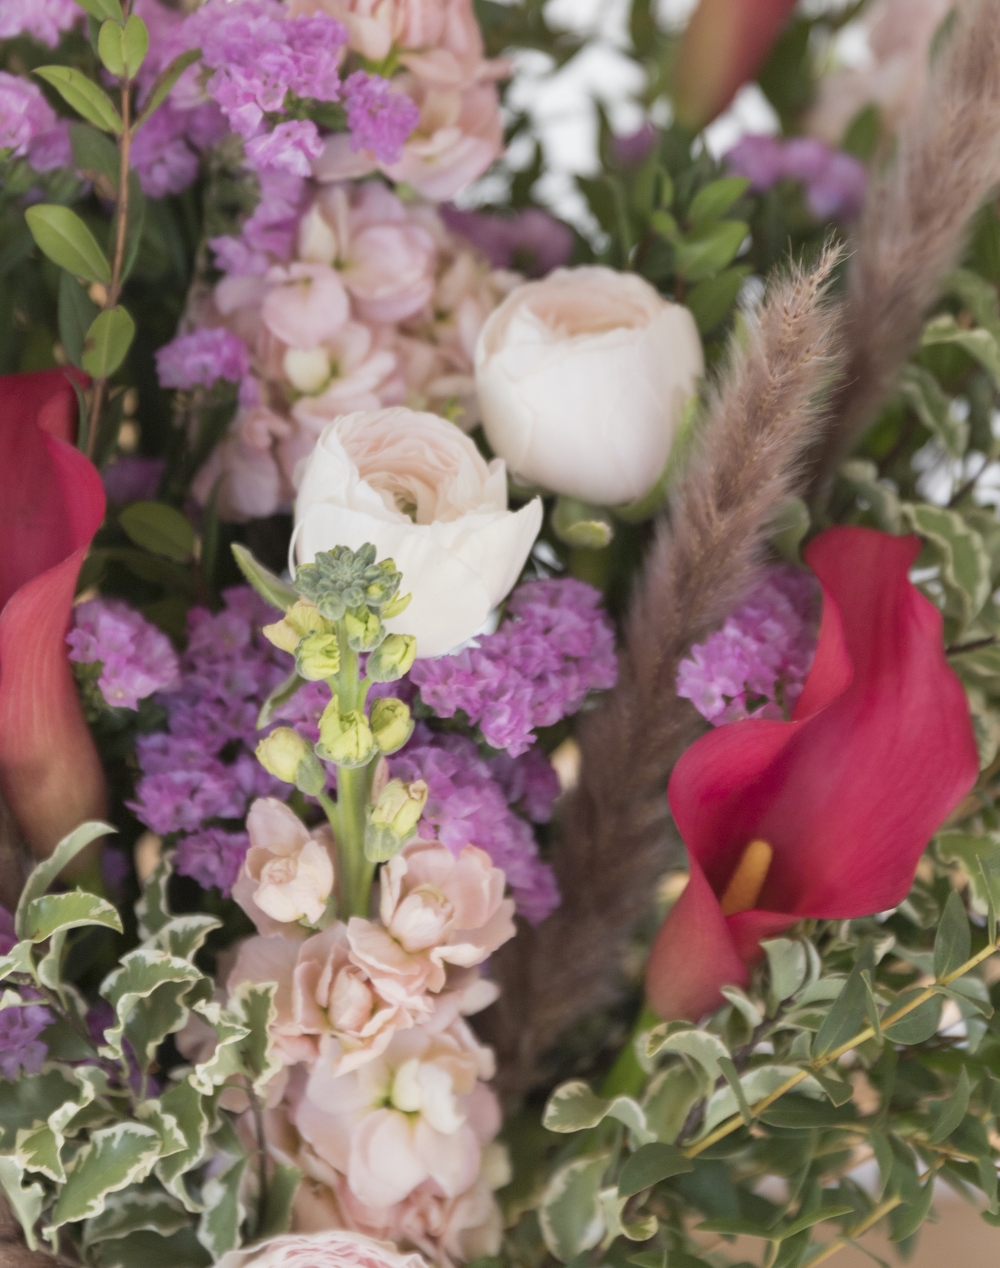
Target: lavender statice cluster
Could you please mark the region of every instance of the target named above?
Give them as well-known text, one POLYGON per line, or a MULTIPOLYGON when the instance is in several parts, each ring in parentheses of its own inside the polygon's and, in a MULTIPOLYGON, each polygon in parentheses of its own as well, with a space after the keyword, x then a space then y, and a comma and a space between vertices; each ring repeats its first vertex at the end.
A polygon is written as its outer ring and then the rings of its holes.
POLYGON ((534 925, 541 921, 559 904, 559 893, 551 868, 540 859, 536 838, 528 820, 538 823, 548 822, 559 787, 553 768, 537 744, 515 759, 504 753, 499 759, 483 760, 472 740, 455 734, 435 735, 421 725, 408 745, 390 761, 391 774, 406 781, 423 779, 430 790, 418 833, 424 839, 438 839, 456 855, 470 843, 488 852, 493 864, 504 871, 519 913, 534 925))
POLYGON ((198 328, 191 333, 178 336, 158 350, 155 355, 158 379, 162 387, 189 391, 199 386, 210 387, 220 379, 235 383, 241 382, 250 372, 250 353, 244 341, 224 327, 198 328))
POLYGON ((393 164, 399 161, 404 144, 419 122, 420 113, 416 103, 403 94, 393 91, 387 79, 356 70, 344 83, 344 97, 352 151, 356 153, 364 149, 370 150, 381 163, 393 164))
POLYGON ((113 708, 137 709, 140 700, 170 688, 177 679, 179 671, 178 657, 166 635, 122 601, 101 598, 80 603, 73 609, 73 627, 67 635, 68 655, 71 662, 100 668, 97 685, 106 704, 113 708))
MULTIPOLYGON (((292 789, 267 773, 253 754, 261 735, 256 724, 264 700, 290 673, 293 658, 273 647, 261 634, 261 626, 274 620, 276 613, 248 587, 237 587, 224 592, 225 608, 217 614, 198 607, 188 617, 188 645, 181 658, 177 688, 156 698, 167 711, 167 730, 137 738, 137 757, 142 773, 130 806, 147 828, 174 841, 176 869, 207 888, 215 886, 228 896, 249 844, 243 824, 251 801, 264 795, 285 799, 292 789)), ((324 684, 307 684, 279 713, 274 722, 312 728, 330 695, 324 684)))
POLYGON ((24 158, 36 172, 46 172, 69 163, 71 152, 67 122, 58 118, 44 97, 38 85, 23 78, 0 71, 0 157, 24 158))
POLYGON ((819 221, 833 218, 853 219, 860 213, 866 190, 866 168, 855 156, 832 148, 816 138, 806 137, 784 138, 766 135, 746 135, 725 155, 725 163, 733 173, 747 178, 755 192, 765 192, 786 179, 802 183, 810 211, 819 221))
POLYGON ((24 35, 29 36, 51 48, 55 48, 63 32, 82 21, 84 14, 80 6, 73 0, 4 0, 0 7, 0 39, 11 39, 24 35))
POLYGON ((817 586, 812 575, 784 565, 771 569, 743 604, 706 642, 693 646, 689 656, 680 662, 676 680, 677 695, 689 699, 703 716, 715 726, 750 717, 780 719, 790 715, 801 693, 815 653, 818 618, 817 586))
POLYGON ((506 620, 495 633, 479 638, 476 645, 449 656, 416 662, 410 675, 424 702, 438 717, 450 718, 462 710, 490 746, 517 756, 528 751, 535 740, 534 730, 551 725, 578 711, 589 691, 613 687, 617 671, 613 627, 601 607, 601 592, 580 581, 568 578, 527 582, 514 591, 508 605, 506 620))
MULTIPOLYGON (((29 1074, 37 1073, 48 1054, 47 1045, 40 1039, 41 1033, 54 1021, 51 1012, 40 1004, 29 1003, 0 1009, 0 1076, 9 1081, 15 1080, 22 1071, 29 1074)), ((17 941, 12 914, 0 906, 0 955, 8 954, 17 941)))

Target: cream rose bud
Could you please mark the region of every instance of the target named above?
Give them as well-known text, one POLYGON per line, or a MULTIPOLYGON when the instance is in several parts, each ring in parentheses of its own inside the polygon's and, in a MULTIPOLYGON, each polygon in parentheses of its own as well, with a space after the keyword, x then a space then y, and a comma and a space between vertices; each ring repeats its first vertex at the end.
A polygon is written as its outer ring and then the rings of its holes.
POLYGON ((651 285, 636 275, 590 266, 556 270, 544 279, 518 285, 485 321, 476 349, 476 381, 486 438, 517 480, 598 505, 618 506, 646 495, 661 474, 686 405, 705 367, 695 321, 687 308, 665 301, 651 285))
POLYGON ((367 542, 375 544, 378 559, 391 558, 402 574, 400 593, 412 593, 412 601, 402 614, 385 622, 390 632, 415 635, 419 657, 445 655, 474 635, 514 585, 542 524, 542 504, 538 498, 516 512, 508 510, 506 472, 502 459, 486 463, 471 440, 450 423, 435 415, 394 408, 342 416, 326 427, 300 475, 289 567, 313 561, 317 553, 342 544, 356 551, 367 542))
POLYGON ((308 1234, 295 1233, 282 1235, 241 1249, 227 1252, 219 1262, 217 1268, 427 1268, 427 1261, 417 1253, 398 1253, 385 1243, 360 1234, 341 1230, 329 1230, 323 1232, 308 1234))

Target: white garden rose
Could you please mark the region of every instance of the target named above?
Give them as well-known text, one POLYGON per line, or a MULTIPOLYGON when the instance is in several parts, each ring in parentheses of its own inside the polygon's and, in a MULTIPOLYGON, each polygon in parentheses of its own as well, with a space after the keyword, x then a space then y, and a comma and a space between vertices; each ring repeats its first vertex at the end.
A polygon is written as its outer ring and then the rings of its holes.
POLYGON ((649 492, 664 468, 675 434, 704 369, 702 347, 690 310, 664 300, 650 284, 634 274, 591 266, 554 271, 544 279, 521 284, 491 313, 480 334, 476 352, 476 380, 485 433, 494 451, 505 459, 515 479, 594 504, 612 506, 634 501, 649 492))
POLYGON ((290 566, 311 562, 317 553, 341 545, 356 550, 368 541, 376 546, 378 559, 392 558, 402 574, 400 593, 412 593, 412 601, 402 614, 385 622, 390 632, 414 634, 420 658, 446 654, 474 635, 515 583, 542 525, 542 504, 538 498, 514 513, 508 509, 505 463, 498 458, 487 464, 471 440, 441 417, 400 408, 342 415, 324 429, 311 455, 300 469, 290 566))
POLYGON ((218 1263, 217 1268, 427 1268, 427 1263, 421 1255, 414 1253, 401 1253, 385 1243, 363 1235, 343 1230, 331 1230, 312 1234, 295 1233, 283 1235, 237 1250, 227 1252, 218 1263))

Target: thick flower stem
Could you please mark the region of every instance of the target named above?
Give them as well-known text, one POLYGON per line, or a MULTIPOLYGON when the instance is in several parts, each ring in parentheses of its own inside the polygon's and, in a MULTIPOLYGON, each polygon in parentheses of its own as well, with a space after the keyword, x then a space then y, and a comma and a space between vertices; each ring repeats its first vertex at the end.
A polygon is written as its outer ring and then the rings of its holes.
MULTIPOLYGON (((804 1081, 813 1073, 836 1061, 844 1054, 876 1036, 874 1028, 868 1026, 834 1050, 810 1062, 772 1092, 750 1107, 750 1115, 754 1119, 779 1099, 804 1081)), ((951 973, 947 974, 894 1012, 880 1019, 880 1028, 885 1029, 915 1010, 934 997, 940 987, 949 985, 969 972, 1000 949, 1000 945, 989 943, 980 952, 951 973)), ((703 1139, 685 1148, 683 1153, 694 1158, 745 1124, 742 1114, 736 1114, 703 1139)))

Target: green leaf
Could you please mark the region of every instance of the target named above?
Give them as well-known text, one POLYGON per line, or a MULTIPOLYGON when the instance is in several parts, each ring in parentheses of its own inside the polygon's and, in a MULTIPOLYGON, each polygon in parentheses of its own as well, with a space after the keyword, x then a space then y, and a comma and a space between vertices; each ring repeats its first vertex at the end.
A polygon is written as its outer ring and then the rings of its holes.
POLYGON ((802 986, 805 982, 808 970, 808 959, 804 945, 800 940, 794 939, 779 938, 762 942, 761 945, 766 954, 770 973, 770 993, 775 1004, 792 997, 802 986))
POLYGON ((633 1099, 622 1095, 609 1099, 598 1097, 584 1081, 576 1080, 560 1085, 550 1096, 543 1114, 543 1126, 549 1131, 567 1133, 595 1127, 606 1118, 614 1118, 626 1126, 640 1145, 651 1142, 654 1138, 647 1125, 642 1109, 633 1099))
POLYGON ((706 278, 693 287, 685 298, 685 304, 693 315, 699 331, 703 335, 708 334, 730 314, 749 271, 746 266, 737 266, 725 270, 714 277, 706 278))
POLYGON ((680 1133, 694 1104, 705 1094, 704 1079, 685 1065, 678 1062, 655 1074, 650 1084, 643 1105, 647 1124, 658 1140, 669 1143, 674 1141, 680 1133))
POLYGON ((787 1129, 806 1130, 851 1125, 858 1121, 858 1112, 851 1102, 835 1105, 824 1099, 815 1099, 801 1094, 802 1084, 794 1092, 783 1097, 762 1111, 759 1116, 762 1123, 787 1129))
MULTIPOLYGON (((941 996, 935 995, 896 1022, 886 1026, 883 1020, 883 1035, 895 1043, 906 1045, 912 1045, 924 1042, 936 1033, 940 1020, 942 1001, 941 996)), ((922 994, 923 988, 915 987, 897 996, 888 1012, 894 1013, 917 995, 922 994)))
POLYGON ((124 531, 133 542, 157 555, 182 563, 190 559, 194 551, 196 540, 195 532, 188 520, 179 511, 163 503, 147 501, 133 503, 120 513, 119 522, 124 531))
POLYGON ((100 310, 71 272, 62 269, 59 276, 58 321, 60 338, 67 356, 73 365, 82 368, 83 349, 87 333, 100 310))
POLYGON ((278 1236, 288 1231, 291 1223, 293 1202, 302 1179, 302 1172, 296 1167, 283 1163, 278 1163, 275 1167, 267 1191, 263 1224, 257 1231, 257 1238, 262 1239, 278 1236))
POLYGON ((877 527, 888 533, 897 534, 903 531, 902 509, 895 489, 889 482, 880 478, 875 463, 866 459, 855 459, 843 463, 839 470, 839 476, 858 499, 864 509, 869 511, 877 527))
POLYGON ((627 1159, 619 1178, 618 1193, 620 1197, 630 1197, 672 1176, 694 1170, 694 1162, 679 1149, 672 1145, 656 1141, 643 1146, 627 1159))
POLYGON ((188 1079, 171 1086, 160 1099, 161 1110, 170 1114, 185 1140, 185 1148, 166 1157, 161 1157, 156 1167, 157 1177, 167 1190, 176 1197, 189 1212, 196 1213, 202 1210, 203 1203, 193 1200, 184 1182, 184 1174, 201 1163, 206 1155, 206 1139, 210 1122, 203 1096, 188 1079))
POLYGON ((674 244, 677 272, 689 281, 697 281, 719 272, 727 266, 738 252, 748 232, 748 227, 744 222, 728 220, 697 227, 682 237, 674 244))
POLYGON ((106 379, 118 369, 127 355, 135 333, 135 324, 129 313, 120 306, 100 312, 87 333, 82 360, 82 368, 95 379, 106 379))
POLYGON ((161 72, 154 82, 146 100, 144 107, 133 128, 133 134, 143 125, 157 108, 162 104, 186 69, 201 58, 201 49, 193 49, 180 54, 161 72))
POLYGON ((111 19, 120 22, 124 22, 124 16, 119 0, 76 0, 77 4, 90 15, 98 20, 111 19))
POLYGON ((88 281, 109 285, 111 280, 110 266, 95 238, 84 222, 69 208, 52 204, 43 204, 28 208, 25 217, 35 242, 47 257, 60 267, 88 281))
POLYGON ((284 613, 300 598, 295 589, 257 561, 247 548, 239 544, 234 544, 231 549, 240 570, 246 579, 265 600, 284 613))
POLYGON ((81 173, 97 185, 102 196, 112 200, 117 196, 120 168, 120 155, 117 147, 105 134, 84 123, 75 121, 69 124, 72 151, 75 165, 81 173))
POLYGON ((182 1204, 161 1190, 130 1190, 107 1197, 104 1212, 86 1223, 83 1234, 84 1245, 88 1247, 106 1239, 120 1239, 134 1232, 146 1230, 154 1231, 164 1238, 190 1225, 190 1219, 182 1204))
POLYGON ((45 1124, 51 1114, 67 1103, 76 1103, 80 1088, 60 1068, 53 1066, 36 1075, 22 1075, 15 1081, 0 1080, 0 1126, 3 1130, 3 1147, 8 1150, 13 1149, 17 1133, 22 1128, 28 1128, 45 1124))
POLYGON ((149 32, 143 20, 136 14, 132 14, 126 22, 122 37, 122 48, 126 77, 131 80, 135 78, 145 59, 149 46, 149 32))
POLYGON ((935 1186, 935 1173, 932 1169, 923 1185, 919 1189, 915 1200, 902 1203, 893 1214, 890 1240, 894 1242, 902 1242, 916 1232, 929 1213, 935 1186))
MULTIPOLYGON (((127 280, 136 262, 143 235, 146 210, 146 203, 137 172, 133 170, 129 174, 129 203, 127 211, 125 245, 122 266, 122 281, 127 280)), ((117 234, 118 210, 112 222, 112 239, 116 239, 117 234)))
POLYGON ((247 1034, 240 1044, 240 1056, 242 1069, 252 1080, 254 1091, 260 1093, 283 1067, 283 1061, 274 1053, 273 1024, 277 1014, 274 999, 277 987, 274 983, 258 983, 244 980, 229 997, 228 1007, 232 1014, 247 1027, 247 1034))
POLYGON ((38 1172, 55 1183, 65 1183, 66 1175, 60 1156, 60 1151, 64 1143, 63 1135, 54 1131, 48 1124, 32 1129, 23 1129, 17 1133, 15 1159, 27 1171, 38 1172))
POLYGON ((924 330, 921 347, 930 347, 951 344, 958 346, 987 370, 996 385, 1000 386, 1000 343, 990 331, 982 328, 968 329, 959 326, 951 315, 943 315, 930 321, 924 330))
POLYGON ((66 1223, 92 1218, 103 1211, 107 1195, 143 1181, 152 1170, 159 1153, 159 1137, 153 1129, 134 1122, 123 1122, 95 1131, 88 1142, 75 1157, 66 1183, 61 1190, 55 1204, 46 1236, 66 1223))
POLYGON ((749 188, 751 180, 741 177, 727 177, 709 183, 701 188, 693 199, 688 209, 687 218, 691 225, 699 226, 708 222, 719 220, 749 188))
POLYGON ((905 503, 900 507, 906 523, 927 542, 940 564, 940 579, 946 593, 946 611, 958 620, 962 628, 966 627, 982 608, 991 592, 990 559, 982 538, 958 512, 924 503, 905 503))
POLYGON ((53 86, 70 106, 89 122, 106 132, 121 136, 123 129, 121 117, 104 91, 95 83, 80 72, 69 67, 52 65, 35 69, 34 73, 53 86))
POLYGON ((30 874, 25 884, 15 914, 15 926, 19 938, 29 938, 27 912, 34 900, 42 896, 63 870, 76 856, 92 842, 103 835, 113 833, 117 830, 106 823, 96 821, 83 824, 59 842, 48 859, 37 865, 30 874))
POLYGON ((119 914, 113 905, 96 895, 80 890, 65 893, 44 895, 32 901, 26 912, 27 934, 34 942, 41 942, 58 932, 78 927, 98 925, 122 934, 123 928, 119 914))
POLYGON ((107 20, 101 26, 98 39, 98 52, 103 66, 116 78, 123 78, 125 73, 125 66, 123 44, 123 29, 119 22, 112 20, 107 20))
POLYGON ((655 1028, 648 1034, 646 1054, 651 1058, 664 1053, 681 1053, 691 1058, 704 1068, 707 1074, 713 1081, 722 1077, 719 1059, 729 1057, 729 1052, 722 1040, 710 1032, 688 1027, 672 1030, 673 1022, 655 1028))
POLYGON ((939 980, 956 970, 970 958, 971 932, 963 901, 954 889, 949 895, 935 938, 934 949, 934 974, 939 980))
POLYGON ((970 269, 960 268, 953 271, 944 281, 944 293, 958 297, 964 308, 972 314, 978 325, 991 332, 995 336, 1000 337, 1000 302, 995 285, 970 269))
POLYGON ((604 1155, 574 1160, 555 1171, 542 1194, 538 1209, 539 1222, 546 1245, 553 1255, 563 1263, 569 1263, 576 1255, 597 1245, 604 1234, 605 1224, 600 1201, 600 1190, 609 1159, 604 1155))
POLYGON ((781 1225, 769 1234, 772 1240, 786 1240, 826 1220, 836 1219, 854 1213, 854 1207, 845 1205, 833 1205, 820 1207, 813 1211, 798 1216, 788 1223, 781 1225))
POLYGON ((152 938, 167 926, 173 918, 169 907, 168 888, 173 869, 169 858, 164 857, 147 879, 143 887, 143 893, 135 908, 139 926, 140 937, 145 940, 152 938))
POLYGON ((264 729, 271 723, 278 708, 288 702, 307 681, 301 677, 296 670, 292 670, 289 676, 270 693, 263 705, 258 716, 256 725, 258 730, 264 729))
POLYGON ((928 1138, 930 1144, 939 1144, 946 1140, 961 1123, 968 1109, 971 1091, 971 1087, 967 1068, 962 1064, 955 1088, 950 1098, 941 1105, 936 1125, 928 1138))
POLYGON ((952 415, 950 398, 945 394, 934 375, 922 367, 910 364, 903 369, 900 381, 899 393, 929 431, 939 439, 952 457, 959 458, 965 453, 969 438, 969 421, 952 415))
POLYGON ((244 1156, 232 1162, 228 1168, 219 1174, 211 1176, 205 1183, 203 1195, 205 1207, 199 1226, 197 1235, 200 1242, 212 1255, 213 1261, 217 1261, 227 1252, 238 1247, 240 1243, 240 1227, 246 1214, 245 1209, 239 1199, 240 1185, 249 1159, 244 1156))
POLYGON ((22 1227, 28 1248, 33 1251, 38 1249, 38 1240, 34 1230, 46 1200, 46 1194, 41 1184, 37 1182, 23 1186, 24 1169, 11 1155, 0 1155, 0 1185, 10 1207, 22 1227))
MULTIPOLYGON (((746 1072, 739 1080, 744 1101, 751 1108, 759 1101, 774 1092, 792 1077, 801 1073, 800 1067, 788 1064, 758 1066, 746 1072)), ((741 1111, 740 1103, 732 1087, 727 1085, 716 1090, 710 1097, 706 1105, 704 1117, 699 1135, 707 1135, 718 1125, 741 1111)), ((819 1099, 823 1097, 822 1089, 810 1076, 797 1085, 796 1091, 819 1099)))
MULTIPOLYGON (((140 947, 125 955, 101 985, 101 993, 116 1010, 117 1026, 105 1030, 105 1046, 101 1050, 102 1054, 117 1060, 122 1060, 122 1040, 126 1022, 135 1008, 148 999, 164 984, 193 984, 202 978, 201 971, 185 960, 155 949, 140 947)), ((144 1010, 140 1027, 147 1030, 156 1025, 144 1010)), ((163 997, 158 997, 151 1006, 152 1013, 157 1014, 163 1005, 163 997)))
POLYGON ((837 1049, 865 1028, 867 1017, 867 993, 861 972, 873 968, 874 958, 871 943, 866 943, 851 971, 843 990, 834 1002, 819 1030, 814 1043, 814 1053, 818 1058, 837 1049))

